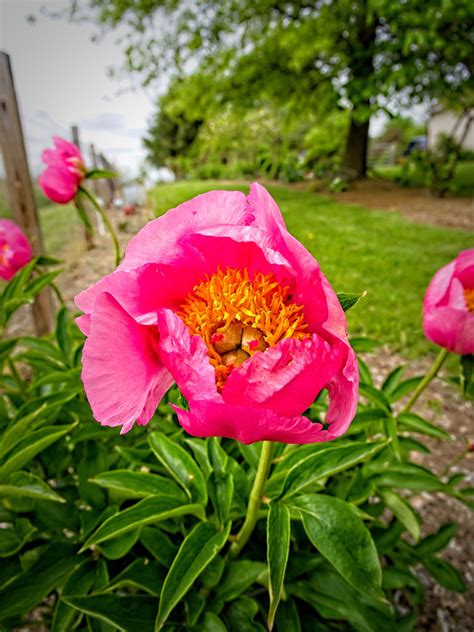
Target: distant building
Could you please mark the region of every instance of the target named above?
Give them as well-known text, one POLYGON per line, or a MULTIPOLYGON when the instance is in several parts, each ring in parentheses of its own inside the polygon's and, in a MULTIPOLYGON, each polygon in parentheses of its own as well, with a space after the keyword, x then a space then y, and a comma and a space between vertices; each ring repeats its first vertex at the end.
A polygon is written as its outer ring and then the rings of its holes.
POLYGON ((428 122, 428 148, 431 150, 435 148, 441 135, 454 136, 458 141, 464 136, 466 125, 470 125, 461 147, 467 150, 474 150, 474 108, 464 111, 458 111, 447 109, 441 106, 437 106, 432 110, 430 118, 428 122))

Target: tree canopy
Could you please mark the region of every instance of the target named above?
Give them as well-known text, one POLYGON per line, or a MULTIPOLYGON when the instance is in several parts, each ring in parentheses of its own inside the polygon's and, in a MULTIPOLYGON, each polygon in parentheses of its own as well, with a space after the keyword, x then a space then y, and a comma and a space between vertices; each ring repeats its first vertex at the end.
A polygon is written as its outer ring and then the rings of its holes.
POLYGON ((141 74, 146 84, 165 75, 176 78, 193 76, 199 97, 196 103, 204 107, 202 95, 207 97, 206 107, 222 107, 222 103, 237 103, 240 108, 258 108, 269 99, 293 112, 332 111, 336 108, 349 110, 351 119, 347 132, 344 166, 349 176, 365 175, 369 123, 371 115, 381 110, 392 116, 411 104, 433 99, 459 102, 468 94, 472 81, 474 38, 474 9, 470 0, 321 0, 310 2, 305 0, 198 0, 88 0, 101 25, 111 28, 126 24, 126 68, 141 74))

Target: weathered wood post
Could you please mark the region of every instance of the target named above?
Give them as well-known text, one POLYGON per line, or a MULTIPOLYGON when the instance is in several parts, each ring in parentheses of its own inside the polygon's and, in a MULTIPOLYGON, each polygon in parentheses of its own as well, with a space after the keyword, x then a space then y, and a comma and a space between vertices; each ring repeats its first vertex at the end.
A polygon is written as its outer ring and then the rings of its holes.
MULTIPOLYGON (((105 212, 105 201, 103 197, 103 180, 96 179, 92 180, 93 191, 96 197, 101 199, 105 212)), ((96 210, 96 218, 99 234, 104 237, 106 233, 104 222, 100 214, 96 210)), ((89 148, 90 152, 92 167, 94 169, 98 169, 98 163, 94 145, 92 143, 89 148)))
MULTIPOLYGON (((21 122, 15 90, 12 69, 10 59, 7 53, 0 51, 0 141, 6 174, 8 192, 14 220, 21 226, 30 241, 34 254, 39 255, 43 250, 43 242, 32 185, 25 146, 21 122)), ((36 298, 33 307, 33 314, 38 335, 42 335, 52 330, 54 322, 54 315, 50 288, 46 288, 36 298)))
MULTIPOLYGON (((84 235, 88 251, 94 248, 93 234, 85 225, 84 230, 84 235)), ((79 134, 79 128, 74 124, 71 128, 71 133, 72 141, 80 150, 81 148, 79 134)), ((86 212, 90 219, 91 223, 93 222, 93 215, 92 210, 89 203, 85 200, 84 207, 86 212)))

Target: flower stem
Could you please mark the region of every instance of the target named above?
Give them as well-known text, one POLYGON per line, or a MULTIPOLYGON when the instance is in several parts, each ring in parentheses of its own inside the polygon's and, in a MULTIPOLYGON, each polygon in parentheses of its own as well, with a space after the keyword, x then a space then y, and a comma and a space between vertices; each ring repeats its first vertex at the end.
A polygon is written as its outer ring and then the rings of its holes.
POLYGON ((270 441, 264 441, 255 478, 250 495, 249 500, 246 517, 242 526, 230 548, 229 553, 232 558, 236 558, 249 539, 257 523, 263 489, 269 473, 272 459, 276 444, 270 441))
POLYGON ((449 354, 449 350, 442 348, 439 353, 428 372, 418 385, 410 398, 402 410, 400 414, 409 412, 412 407, 416 402, 421 394, 436 376, 442 365, 449 354))
POLYGON ((89 200, 93 205, 96 210, 100 213, 110 235, 112 239, 114 247, 115 255, 115 262, 117 266, 119 264, 121 259, 120 250, 116 234, 108 217, 101 205, 98 202, 95 197, 86 187, 80 186, 79 189, 89 200))

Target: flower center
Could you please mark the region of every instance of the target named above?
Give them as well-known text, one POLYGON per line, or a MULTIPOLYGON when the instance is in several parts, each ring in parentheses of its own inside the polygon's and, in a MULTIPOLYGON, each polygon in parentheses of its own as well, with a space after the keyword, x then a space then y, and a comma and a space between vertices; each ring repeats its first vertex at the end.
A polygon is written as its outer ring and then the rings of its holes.
POLYGON ((467 308, 469 312, 474 312, 474 288, 470 288, 468 289, 464 289, 464 295, 467 308))
POLYGON ((224 271, 220 269, 210 276, 206 275, 205 279, 195 286, 179 309, 178 315, 194 334, 201 336, 208 348, 210 361, 216 372, 216 382, 219 389, 223 387, 231 371, 257 352, 263 351, 269 346, 273 346, 285 338, 303 339, 309 336, 303 313, 303 306, 291 302, 290 288, 281 286, 272 274, 265 275, 260 273, 250 276, 246 268, 242 270, 228 268, 224 271))

